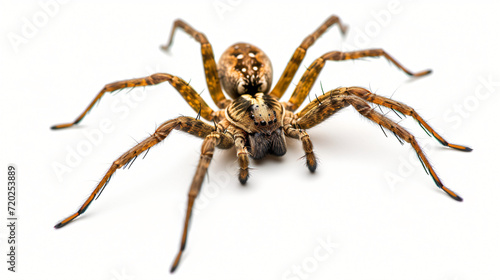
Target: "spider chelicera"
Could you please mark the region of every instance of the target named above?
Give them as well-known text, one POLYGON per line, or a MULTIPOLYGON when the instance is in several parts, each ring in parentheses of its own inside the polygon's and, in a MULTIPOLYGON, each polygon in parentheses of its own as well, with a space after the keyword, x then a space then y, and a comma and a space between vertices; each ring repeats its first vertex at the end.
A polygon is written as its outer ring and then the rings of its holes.
POLYGON ((189 191, 187 209, 180 248, 171 268, 172 273, 177 267, 186 244, 188 228, 193 206, 212 158, 215 148, 227 149, 234 146, 237 154, 239 169, 239 181, 245 185, 249 175, 249 157, 260 159, 269 154, 281 156, 286 153, 286 136, 302 141, 307 166, 311 172, 315 171, 317 164, 311 141, 305 130, 315 126, 343 108, 352 105, 360 114, 384 128, 390 130, 399 140, 409 142, 416 152, 426 172, 431 175, 436 185, 457 201, 462 201, 461 197, 443 185, 412 134, 392 120, 374 110, 368 103, 380 105, 414 118, 428 134, 434 136, 442 145, 462 151, 472 151, 467 147, 449 143, 429 126, 411 107, 391 99, 374 94, 366 89, 358 87, 343 87, 326 92, 308 104, 299 113, 294 113, 305 100, 324 65, 326 61, 336 61, 383 56, 410 76, 418 77, 430 74, 431 70, 414 73, 410 72, 382 49, 373 49, 349 52, 334 51, 326 53, 314 61, 304 73, 288 101, 283 102, 279 101, 290 84, 309 47, 332 25, 337 24, 344 35, 347 29, 336 16, 331 16, 316 30, 304 39, 293 55, 276 85, 271 89, 273 73, 270 60, 262 50, 250 44, 238 43, 230 46, 223 54, 216 65, 211 45, 204 34, 199 32, 180 19, 175 21, 167 44, 161 47, 166 51, 171 45, 176 28, 182 29, 200 43, 205 75, 209 93, 219 110, 214 111, 187 82, 176 76, 165 73, 158 73, 147 77, 120 81, 108 84, 104 87, 79 117, 72 123, 56 125, 51 129, 66 128, 78 124, 96 103, 105 93, 127 88, 155 85, 164 82, 169 82, 198 114, 196 118, 183 116, 167 121, 159 126, 153 134, 115 160, 103 178, 78 211, 57 224, 54 228, 61 228, 85 212, 93 200, 97 199, 116 170, 131 163, 141 154, 162 141, 175 129, 183 131, 203 139, 200 160, 189 191), (223 93, 222 88, 232 98, 228 100, 223 93), (211 123, 201 122, 200 117, 211 123))

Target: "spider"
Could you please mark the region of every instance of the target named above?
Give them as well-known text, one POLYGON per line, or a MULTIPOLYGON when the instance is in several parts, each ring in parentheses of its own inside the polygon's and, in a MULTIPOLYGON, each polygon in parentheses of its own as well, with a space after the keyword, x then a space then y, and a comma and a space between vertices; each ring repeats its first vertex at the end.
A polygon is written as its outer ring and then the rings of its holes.
POLYGON ((332 51, 326 53, 314 61, 302 76, 288 101, 279 101, 289 86, 309 47, 332 25, 337 24, 342 34, 346 34, 347 28, 337 16, 332 15, 310 35, 306 37, 295 51, 276 85, 272 88, 272 68, 270 60, 264 52, 255 46, 247 43, 237 43, 227 48, 216 65, 211 45, 204 34, 196 30, 182 20, 175 21, 167 44, 160 47, 166 51, 171 46, 175 31, 179 28, 191 36, 200 44, 208 91, 219 110, 213 110, 191 86, 179 77, 165 73, 158 73, 146 77, 119 81, 105 85, 85 110, 71 123, 55 125, 52 129, 66 128, 78 124, 104 94, 127 88, 156 85, 168 81, 198 114, 196 118, 183 116, 165 122, 158 127, 154 133, 126 152, 115 161, 90 195, 77 212, 58 223, 55 228, 63 227, 85 212, 93 201, 98 198, 116 170, 131 164, 142 153, 164 140, 174 129, 182 131, 203 139, 200 159, 188 195, 188 201, 180 248, 171 267, 171 273, 176 270, 186 245, 187 234, 193 206, 216 148, 225 149, 235 147, 239 168, 239 181, 245 185, 249 176, 249 158, 260 159, 269 154, 281 156, 287 152, 285 137, 300 140, 305 154, 306 164, 311 173, 318 167, 312 143, 306 129, 312 128, 343 108, 351 105, 362 115, 380 126, 391 131, 399 140, 408 142, 416 152, 425 170, 432 178, 438 187, 455 200, 462 201, 461 197, 443 185, 412 134, 389 118, 373 109, 370 103, 389 108, 404 115, 413 117, 428 134, 436 138, 442 145, 462 151, 472 151, 471 148, 449 143, 427 124, 415 110, 404 104, 382 96, 377 95, 362 87, 342 87, 326 92, 295 113, 308 95, 319 74, 327 61, 351 60, 366 57, 384 57, 410 76, 418 77, 430 74, 430 70, 413 73, 408 70, 382 49, 372 49, 348 52, 332 51), (223 89, 231 99, 226 98, 223 89), (210 122, 201 121, 200 117, 210 122))

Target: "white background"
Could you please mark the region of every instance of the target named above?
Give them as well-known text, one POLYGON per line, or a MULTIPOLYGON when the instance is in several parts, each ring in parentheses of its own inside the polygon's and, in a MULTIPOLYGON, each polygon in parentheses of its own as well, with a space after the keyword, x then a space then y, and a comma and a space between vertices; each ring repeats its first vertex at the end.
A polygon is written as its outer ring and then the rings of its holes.
MULTIPOLYGON (((468 6, 455 1, 400 2, 396 10, 388 10, 389 1, 289 1, 281 3, 219 0, 202 2, 181 1, 81 3, 60 3, 47 13, 42 6, 46 1, 2 1, 0 8, 1 146, 0 183, 6 186, 6 167, 13 162, 18 168, 18 273, 6 272, 7 227, 0 226, 1 279, 435 279, 440 280, 499 279, 500 250, 498 156, 500 87, 498 3, 478 0, 468 6), (449 142, 469 145, 475 150, 468 154, 445 148, 426 135, 410 117, 399 122, 416 135, 446 186, 463 196, 464 203, 455 202, 436 187, 416 160, 411 145, 401 146, 391 134, 387 139, 376 125, 363 118, 350 107, 309 132, 320 161, 316 174, 310 174, 303 163, 301 144, 290 139, 286 156, 251 163, 251 176, 245 188, 239 185, 235 149, 216 152, 191 224, 188 245, 177 272, 171 276, 169 269, 179 245, 188 189, 198 160, 202 140, 176 132, 125 171, 119 170, 101 197, 77 221, 58 231, 52 226, 78 208, 114 160, 164 121, 182 115, 197 115, 168 84, 106 96, 76 128, 54 131, 48 128, 54 124, 72 121, 107 82, 145 76, 157 71, 178 75, 190 83, 214 107, 206 88, 198 43, 179 31, 169 55, 158 49, 166 41, 174 20, 180 17, 208 36, 217 58, 231 44, 242 41, 258 45, 272 59, 276 82, 296 47, 331 14, 338 14, 351 29, 344 40, 335 25, 311 47, 293 83, 315 58, 328 51, 382 47, 412 71, 433 69, 431 76, 413 80, 382 59, 328 63, 318 79, 326 90, 342 86, 362 86, 412 106, 449 142), (321 246, 325 241, 335 244, 328 252, 321 246), (98 131, 103 121, 111 127, 98 131), (484 88, 487 79, 494 83, 484 88)), ((0 193, 2 224, 6 223, 6 187, 0 193)), ((322 93, 317 82, 311 96, 322 93)), ((387 116, 399 121, 392 111, 387 116)))

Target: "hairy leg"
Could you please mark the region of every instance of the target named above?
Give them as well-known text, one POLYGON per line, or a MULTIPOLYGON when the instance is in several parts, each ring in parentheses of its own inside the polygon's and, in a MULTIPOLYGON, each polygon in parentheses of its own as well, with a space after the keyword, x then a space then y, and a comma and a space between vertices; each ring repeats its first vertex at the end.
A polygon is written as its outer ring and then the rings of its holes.
POLYGON ((249 153, 246 147, 245 146, 245 137, 242 132, 241 132, 234 134, 235 142, 235 146, 237 154, 239 167, 240 167, 239 172, 239 176, 238 178, 241 184, 245 184, 247 182, 249 175, 249 166, 248 168, 249 162, 249 153))
POLYGON ((115 160, 107 172, 87 199, 77 212, 66 218, 57 224, 54 228, 61 228, 85 212, 93 201, 100 195, 116 170, 134 161, 137 156, 153 147, 167 137, 173 129, 177 129, 199 137, 204 138, 211 134, 214 130, 214 127, 194 118, 186 117, 180 117, 163 123, 155 132, 155 133, 144 140, 115 160))
POLYGON ((459 150, 464 151, 472 151, 472 149, 468 147, 460 145, 454 144, 448 142, 440 135, 428 124, 423 119, 414 109, 400 102, 381 96, 374 94, 367 90, 363 88, 356 87, 347 88, 349 93, 360 97, 370 102, 381 105, 386 107, 400 112, 405 115, 413 117, 422 127, 426 132, 432 134, 438 142, 445 146, 459 150))
POLYGON ((377 112, 370 107, 367 102, 360 98, 356 96, 347 96, 346 100, 362 115, 376 123, 388 129, 393 132, 396 136, 405 141, 411 144, 416 152, 418 157, 426 170, 430 174, 437 186, 447 193, 449 196, 458 201, 462 201, 463 199, 451 190, 444 186, 426 157, 423 151, 417 142, 414 136, 405 129, 390 119, 383 115, 377 112))
POLYGON ((201 44, 201 50, 206 80, 209 92, 216 105, 220 108, 225 108, 230 101, 226 99, 222 91, 220 81, 217 70, 217 66, 215 61, 213 52, 212 47, 205 35, 203 33, 199 32, 182 20, 179 19, 174 22, 169 39, 167 43, 160 47, 167 52, 173 41, 174 34, 177 28, 180 28, 195 39, 199 43, 201 44))
POLYGON ((289 101, 284 104, 286 108, 291 111, 295 111, 303 102, 309 93, 318 76, 325 65, 326 61, 339 61, 356 59, 366 57, 376 57, 383 56, 407 74, 411 76, 418 77, 431 73, 431 71, 429 70, 413 73, 399 63, 382 49, 368 49, 370 50, 365 50, 349 52, 344 52, 334 51, 326 53, 314 61, 305 72, 296 87, 289 101))
POLYGON ((299 129, 295 128, 290 124, 286 125, 285 126, 285 135, 292 138, 299 139, 302 143, 303 149, 305 152, 306 164, 310 171, 310 172, 314 172, 316 170, 317 164, 316 158, 313 151, 313 146, 309 136, 303 129, 299 129))
POLYGON ((309 129, 324 121, 329 117, 343 108, 350 105, 345 99, 346 93, 345 88, 340 88, 328 92, 316 98, 308 104, 300 111, 296 115, 296 120, 292 123, 295 128, 309 129))
POLYGON ((295 51, 291 59, 288 63, 283 73, 278 81, 276 85, 273 89, 270 94, 279 99, 281 98, 289 86, 299 67, 301 63, 305 56, 307 49, 330 27, 336 23, 339 25, 340 30, 344 35, 347 30, 347 26, 343 25, 338 17, 334 15, 332 15, 317 29, 311 34, 305 38, 301 44, 295 51))
MULTIPOLYGON (((214 153, 215 147, 221 144, 231 142, 233 138, 223 133, 217 132, 213 132, 206 137, 202 145, 200 160, 194 177, 188 194, 188 203, 180 248, 178 253, 171 268, 172 274, 177 268, 186 245, 188 228, 191 217, 194 202, 200 191, 202 183, 214 153)), ((229 146, 223 146, 227 148, 229 146)))
POLYGON ((111 92, 127 88, 132 88, 142 86, 147 86, 154 85, 168 81, 181 95, 195 111, 199 113, 205 120, 212 120, 214 111, 210 108, 199 94, 187 83, 183 80, 175 76, 164 73, 158 73, 142 78, 130 79, 107 84, 98 94, 81 114, 76 118, 75 122, 55 125, 50 128, 54 129, 58 129, 70 127, 79 123, 83 119, 99 100, 103 97, 106 92, 111 92))
MULTIPOLYGON (((425 169, 432 177, 436 185, 457 201, 462 201, 462 198, 443 185, 436 173, 417 142, 414 136, 405 129, 387 117, 375 111, 367 102, 368 96, 373 97, 369 91, 361 88, 354 87, 352 88, 341 88, 330 91, 320 96, 310 103, 303 109, 295 115, 295 120, 291 121, 293 128, 311 128, 322 122, 336 112, 345 107, 351 105, 362 115, 394 133, 396 137, 411 144, 425 169)), ((412 116, 418 116, 417 121, 421 121, 423 126, 440 137, 435 131, 419 117, 414 110, 404 105, 407 107, 398 107, 402 112, 412 116)), ((440 139, 450 147, 464 151, 471 151, 471 149, 463 146, 446 143, 442 137, 440 139)))

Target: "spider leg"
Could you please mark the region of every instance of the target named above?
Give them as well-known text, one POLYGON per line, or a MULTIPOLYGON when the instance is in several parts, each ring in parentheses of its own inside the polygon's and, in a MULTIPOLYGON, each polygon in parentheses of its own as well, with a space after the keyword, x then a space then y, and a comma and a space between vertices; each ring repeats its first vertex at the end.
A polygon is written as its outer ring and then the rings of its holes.
POLYGON ((234 144, 234 142, 231 143, 232 137, 223 133, 213 132, 206 137, 202 145, 200 160, 188 194, 188 203, 180 248, 178 253, 171 268, 171 274, 175 271, 178 265, 186 245, 188 228, 191 217, 194 202, 200 191, 202 183, 214 153, 215 147, 225 142, 229 145, 224 145, 224 148, 229 147, 230 144, 234 144))
POLYGON ((361 98, 356 96, 348 96, 346 98, 347 102, 353 106, 360 114, 378 124, 388 129, 400 138, 405 141, 411 144, 412 148, 413 147, 422 163, 429 172, 437 186, 447 193, 449 196, 458 201, 462 201, 463 199, 451 190, 444 186, 431 165, 427 159, 423 151, 417 142, 414 136, 402 127, 387 117, 379 113, 371 108, 367 102, 361 98))
POLYGON ((405 115, 413 117, 424 129, 433 135, 435 139, 443 145, 448 147, 467 152, 472 151, 472 149, 468 147, 460 145, 452 144, 448 142, 441 136, 428 124, 422 118, 414 109, 404 104, 382 96, 377 95, 365 89, 357 87, 352 87, 354 88, 349 88, 348 92, 360 97, 367 101, 384 106, 391 109, 398 111, 405 115))
POLYGON ((315 172, 317 165, 316 157, 315 156, 313 150, 313 146, 309 136, 304 130, 299 128, 299 129, 295 128, 290 124, 286 125, 285 126, 285 130, 284 128, 285 135, 292 138, 299 139, 302 143, 303 149, 305 152, 306 164, 310 171, 311 172, 315 172))
POLYGON ((288 110, 295 111, 303 102, 309 93, 320 72, 324 66, 326 61, 339 61, 356 59, 366 57, 376 57, 383 56, 407 74, 411 76, 418 77, 431 73, 431 70, 427 70, 415 73, 411 72, 382 49, 368 49, 370 50, 365 50, 349 52, 343 52, 335 51, 329 52, 316 59, 305 72, 296 87, 289 101, 284 104, 288 110))
POLYGON ((177 28, 181 28, 183 30, 201 44, 201 50, 206 80, 209 92, 216 105, 221 109, 226 107, 231 100, 226 99, 222 91, 220 81, 217 70, 217 66, 215 61, 213 52, 212 47, 205 35, 203 33, 199 32, 182 20, 179 19, 174 22, 170 35, 168 42, 164 45, 161 46, 161 50, 168 51, 173 41, 174 34, 177 28))
MULTIPOLYGON (((305 129, 313 127, 344 107, 351 105, 362 115, 385 128, 393 132, 398 138, 411 144, 426 170, 430 174, 437 186, 454 199, 462 202, 462 198, 446 187, 444 186, 426 157, 423 151, 417 142, 414 136, 401 126, 387 117, 379 113, 371 107, 369 105, 366 100, 358 95, 366 94, 367 90, 355 87, 353 88, 341 88, 330 91, 320 96, 295 115, 297 120, 292 121, 292 125, 296 128, 300 127, 305 129)), ((461 146, 450 144, 450 147, 461 147, 461 146)), ((468 150, 465 146, 463 150, 468 150)))
POLYGON ((115 160, 105 175, 98 184, 97 186, 77 212, 66 218, 57 224, 54 228, 61 228, 85 212, 88 208, 92 201, 96 199, 102 191, 116 170, 126 165, 142 153, 160 142, 167 137, 170 132, 174 129, 180 130, 199 137, 204 138, 211 134, 214 130, 214 127, 203 122, 190 117, 180 117, 164 123, 156 130, 154 134, 144 140, 115 160))
POLYGON ((345 34, 347 30, 347 26, 342 24, 340 20, 336 15, 332 15, 319 27, 311 34, 305 38, 299 47, 295 51, 287 65, 283 73, 275 86, 270 94, 279 99, 280 99, 285 92, 289 86, 301 63, 305 56, 307 50, 327 29, 336 23, 339 25, 340 30, 342 34, 345 34))
POLYGON ((97 102, 103 97, 106 92, 111 92, 127 88, 131 88, 143 86, 155 85, 167 81, 175 88, 195 111, 200 113, 203 118, 207 120, 212 120, 214 111, 209 107, 203 99, 190 85, 180 78, 166 73, 158 73, 142 78, 130 79, 116 82, 105 85, 103 89, 98 94, 81 114, 77 117, 75 121, 71 123, 60 124, 52 126, 51 129, 58 129, 70 127, 79 123, 88 113, 97 102))
POLYGON ((238 177, 241 184, 245 184, 247 182, 249 175, 248 167, 249 163, 249 153, 246 147, 245 146, 245 137, 242 133, 238 133, 234 135, 235 141, 235 146, 237 154, 239 167, 240 167, 239 173, 239 177, 238 177))
POLYGON ((328 92, 322 95, 315 99, 305 106, 302 110, 295 114, 296 120, 292 121, 292 125, 296 128, 308 129, 313 127, 322 122, 329 117, 340 110, 350 105, 345 99, 346 94, 346 88, 340 88, 328 92))
POLYGON ((314 172, 317 166, 316 159, 313 152, 313 148, 308 134, 303 130, 311 128, 320 123, 338 111, 345 107, 349 106, 345 99, 345 95, 339 88, 326 93, 318 97, 308 104, 308 105, 295 115, 288 110, 289 116, 285 117, 285 135, 293 138, 300 139, 302 142, 303 148, 306 153, 306 163, 310 171, 314 172))

